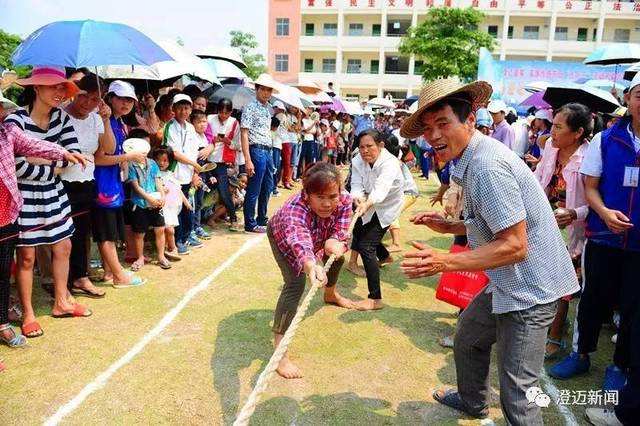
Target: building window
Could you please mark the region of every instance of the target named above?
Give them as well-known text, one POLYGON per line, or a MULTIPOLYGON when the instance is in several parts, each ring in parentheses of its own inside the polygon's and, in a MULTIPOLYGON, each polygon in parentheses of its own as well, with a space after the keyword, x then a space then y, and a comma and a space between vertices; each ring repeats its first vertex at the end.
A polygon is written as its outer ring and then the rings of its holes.
POLYGON ((351 74, 355 73, 357 74, 361 73, 362 63, 363 62, 359 59, 348 59, 347 64, 347 73, 351 74))
POLYGON ((345 96, 345 99, 349 101, 358 101, 359 99, 359 95, 355 94, 351 94, 347 93, 345 96))
POLYGON ((496 38, 498 37, 498 26, 496 25, 489 25, 488 28, 488 33, 491 37, 496 38))
POLYGON ((313 72, 313 59, 306 58, 305 60, 304 58, 304 72, 313 72))
POLYGON ((372 36, 381 36, 381 24, 373 24, 372 27, 372 36))
POLYGON ((414 66, 414 75, 421 75, 423 71, 424 62, 421 60, 416 60, 414 66))
POLYGON ((588 29, 586 28, 578 28, 577 42, 578 41, 586 41, 587 39, 588 29))
POLYGON ((386 95, 391 95, 392 98, 396 100, 402 100, 406 98, 406 91, 384 91, 383 96, 386 97, 388 96, 386 95))
POLYGON ((370 67, 370 73, 373 74, 379 74, 379 60, 371 60, 370 67))
POLYGON ((279 36, 288 36, 289 34, 289 18, 277 18, 276 21, 276 35, 279 36))
POLYGON ((628 43, 630 38, 630 29, 615 29, 614 32, 614 42, 623 43, 628 43))
POLYGON ((326 36, 336 36, 337 34, 337 23, 324 23, 323 28, 323 35, 326 36))
POLYGON ((385 74, 408 74, 409 62, 409 57, 391 56, 385 56, 385 74))
POLYGON ((555 30, 555 40, 564 41, 568 40, 568 27, 556 27, 555 30))
POLYGON ((322 72, 325 73, 335 73, 336 69, 336 60, 332 58, 324 58, 322 62, 322 72))
POLYGON ((538 39, 539 37, 539 26, 524 26, 523 37, 523 39, 538 39))
POLYGON ((289 55, 287 54, 276 54, 275 57, 275 68, 276 72, 288 72, 288 65, 289 55))
POLYGON ((348 29, 348 35, 351 36, 362 36, 363 34, 363 24, 357 23, 350 23, 348 29))
POLYGON ((507 34, 508 39, 513 39, 514 31, 514 27, 512 26, 508 26, 508 36, 507 34))
POLYGON ((308 36, 314 36, 314 24, 312 23, 306 23, 305 26, 305 35, 308 36))
POLYGON ((405 35, 411 25, 411 20, 394 20, 388 22, 387 27, 387 36, 394 37, 399 37, 405 35))

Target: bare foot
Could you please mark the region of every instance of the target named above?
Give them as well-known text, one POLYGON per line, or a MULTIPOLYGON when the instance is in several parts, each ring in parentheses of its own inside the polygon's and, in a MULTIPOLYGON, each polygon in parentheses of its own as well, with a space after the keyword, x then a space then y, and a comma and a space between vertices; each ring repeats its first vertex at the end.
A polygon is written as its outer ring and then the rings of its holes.
POLYGON ((383 305, 381 299, 367 299, 355 302, 354 301, 354 305, 357 310, 365 311, 372 310, 378 310, 383 308, 383 305))
POLYGON ((353 301, 340 295, 336 290, 330 291, 325 290, 324 298, 324 302, 328 304, 332 304, 342 308, 351 309, 355 308, 353 301))
POLYGON ((364 269, 361 267, 357 265, 353 265, 349 263, 346 267, 345 269, 357 276, 362 277, 366 277, 366 273, 364 269))
POLYGON ((387 247, 388 252, 392 253, 397 252, 398 252, 402 251, 401 247, 397 244, 392 244, 387 247))
POLYGON ((286 379, 290 379, 303 378, 302 373, 298 367, 290 361, 286 354, 281 360, 276 371, 281 376, 286 379))
POLYGON ((394 261, 393 257, 391 256, 390 256, 385 259, 379 262, 379 266, 382 267, 384 267, 393 263, 394 261))

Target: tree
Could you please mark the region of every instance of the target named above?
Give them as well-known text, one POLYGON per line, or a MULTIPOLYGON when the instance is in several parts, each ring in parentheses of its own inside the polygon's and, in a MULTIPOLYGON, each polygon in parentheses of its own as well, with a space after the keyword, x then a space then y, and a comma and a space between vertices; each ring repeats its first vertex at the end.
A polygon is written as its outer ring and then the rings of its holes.
POLYGON ((422 76, 425 81, 452 76, 457 76, 462 79, 469 80, 474 79, 477 73, 479 50, 484 47, 491 51, 494 46, 494 39, 488 34, 478 30, 478 26, 484 18, 484 14, 472 8, 463 9, 457 8, 431 8, 425 21, 416 27, 410 28, 407 34, 401 41, 399 52, 406 54, 414 54, 418 60, 424 61, 421 70, 422 76))
MULTIPOLYGON (((17 75, 21 78, 29 75, 31 68, 23 66, 19 67, 12 67, 11 55, 21 42, 21 40, 19 36, 7 33, 0 29, 0 67, 3 69, 12 69, 16 71, 17 75)), ((22 90, 14 85, 3 93, 3 94, 14 101, 22 90)))
POLYGON ((244 71, 250 78, 255 79, 262 73, 264 73, 268 70, 264 64, 264 56, 261 54, 253 52, 258 46, 258 42, 253 34, 235 30, 230 32, 231 38, 230 46, 239 49, 241 56, 247 67, 244 71))

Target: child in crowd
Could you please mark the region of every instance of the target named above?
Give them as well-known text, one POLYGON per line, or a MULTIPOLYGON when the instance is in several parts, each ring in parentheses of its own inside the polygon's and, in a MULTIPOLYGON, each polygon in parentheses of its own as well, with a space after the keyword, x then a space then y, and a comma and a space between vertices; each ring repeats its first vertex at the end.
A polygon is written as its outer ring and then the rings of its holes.
MULTIPOLYGON (((175 116, 167 123, 164 133, 164 145, 172 149, 175 161, 173 167, 175 176, 181 186, 181 190, 185 197, 189 197, 189 192, 192 186, 196 187, 200 185, 201 181, 197 173, 202 169, 197 162, 199 144, 199 140, 193 125, 188 120, 192 111, 192 102, 189 96, 179 93, 173 96, 172 107, 175 116)), ((189 247, 197 248, 202 247, 202 243, 197 239, 190 236, 193 229, 193 212, 188 209, 182 209, 179 216, 179 225, 176 229, 176 244, 179 256, 189 254, 189 247)))
MULTIPOLYGON (((190 118, 195 131, 198 142, 198 158, 199 164, 203 164, 207 159, 213 150, 214 145, 210 143, 209 139, 205 133, 209 125, 206 114, 201 109, 193 109, 190 118)), ((211 238, 210 234, 202 228, 201 222, 202 218, 202 210, 205 184, 201 180, 200 184, 196 187, 192 188, 193 193, 193 216, 194 220, 193 229, 191 236, 192 239, 199 238, 207 240, 211 238)))
POLYGON ((158 165, 154 160, 145 157, 143 162, 130 162, 127 181, 132 187, 131 201, 132 201, 131 224, 134 235, 135 251, 136 260, 131 265, 131 271, 138 271, 144 264, 144 237, 149 227, 153 227, 158 260, 158 265, 163 269, 170 269, 171 265, 165 256, 165 224, 162 209, 165 202, 165 192, 158 165))
POLYGON ((277 197, 280 195, 278 188, 278 183, 280 179, 281 164, 282 156, 281 157, 282 149, 282 140, 278 131, 281 122, 277 117, 273 116, 271 119, 271 124, 270 126, 272 143, 273 173, 274 178, 273 183, 272 196, 277 197))
POLYGON ((163 207, 163 214, 165 222, 165 229, 164 227, 166 249, 165 250, 165 257, 171 261, 178 261, 182 259, 177 252, 175 237, 175 227, 179 226, 178 216, 183 208, 192 210, 192 207, 187 199, 181 190, 180 184, 169 167, 173 160, 172 153, 170 149, 159 148, 153 152, 153 157, 159 168, 159 172, 165 191, 165 203, 163 207))

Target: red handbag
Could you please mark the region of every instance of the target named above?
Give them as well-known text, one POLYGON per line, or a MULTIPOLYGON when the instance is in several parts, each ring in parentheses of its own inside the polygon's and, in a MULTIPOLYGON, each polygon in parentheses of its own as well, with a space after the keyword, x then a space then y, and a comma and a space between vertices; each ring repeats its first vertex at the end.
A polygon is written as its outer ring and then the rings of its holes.
MULTIPOLYGON (((230 164, 235 164, 236 160, 237 151, 233 149, 230 145, 224 144, 223 147, 222 158, 222 162, 230 164)), ((231 140, 235 136, 235 132, 237 127, 237 121, 234 121, 233 125, 231 130, 227 136, 227 138, 231 140)))
MULTIPOLYGON (((436 292, 436 299, 440 300, 463 309, 466 308, 473 298, 481 291, 485 288, 489 281, 488 277, 483 271, 470 272, 446 272, 442 273, 436 292)), ((454 244, 450 249, 450 253, 456 253, 468 251, 470 250, 468 246, 462 246, 454 244)))

